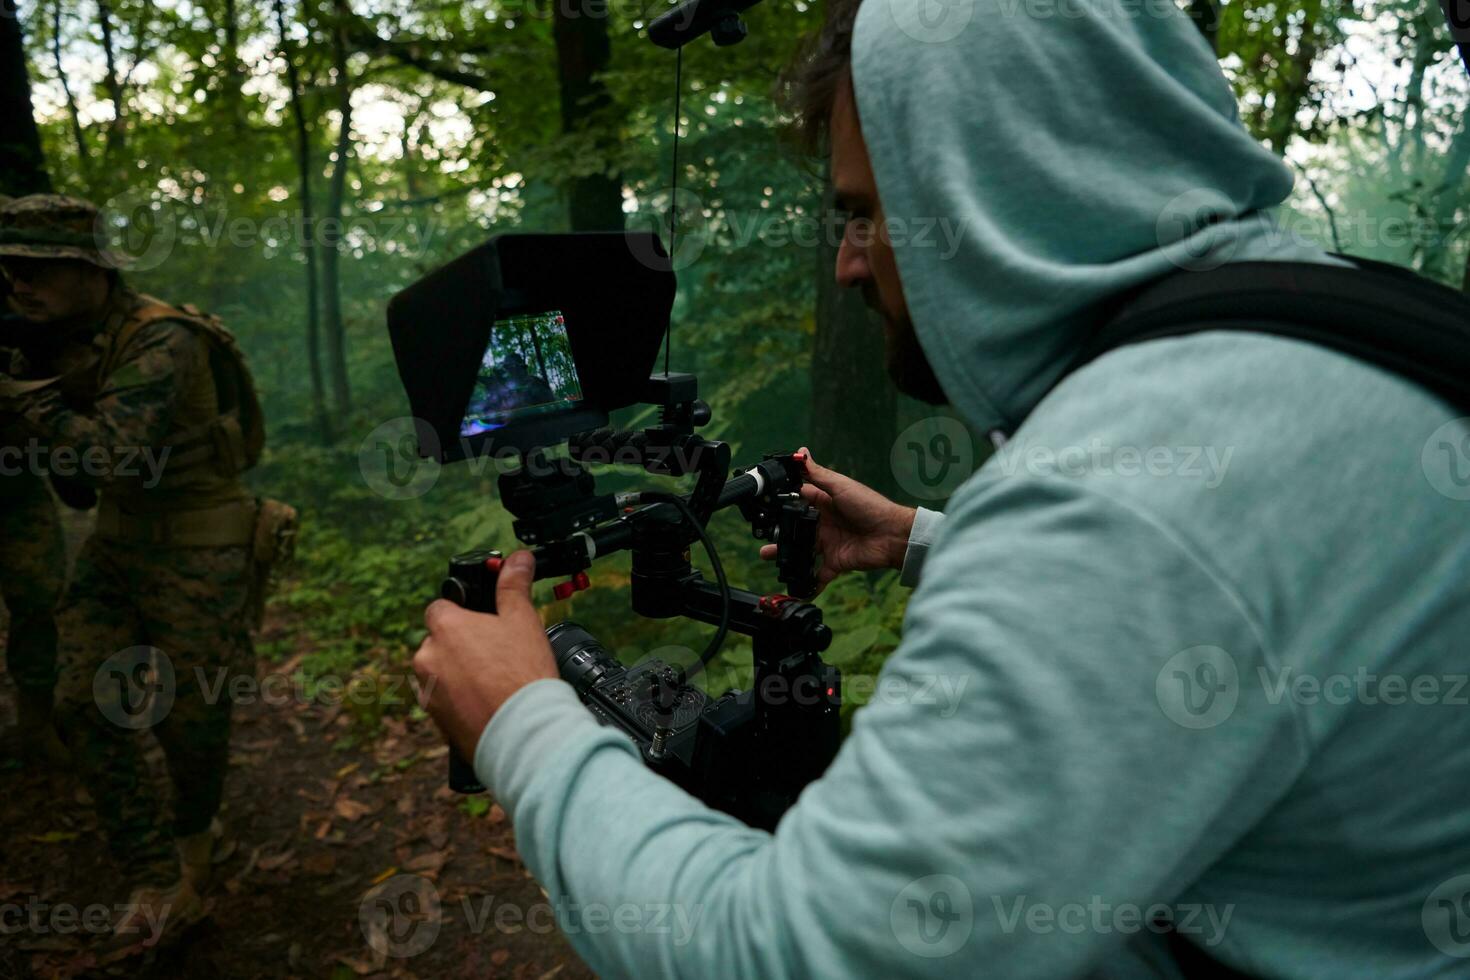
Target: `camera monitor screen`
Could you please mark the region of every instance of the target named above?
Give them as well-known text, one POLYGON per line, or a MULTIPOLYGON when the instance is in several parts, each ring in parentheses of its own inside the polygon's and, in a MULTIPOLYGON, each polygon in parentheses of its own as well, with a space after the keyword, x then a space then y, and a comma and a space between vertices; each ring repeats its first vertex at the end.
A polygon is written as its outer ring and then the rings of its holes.
POLYGON ((573 357, 564 316, 558 310, 509 316, 494 322, 460 428, 460 435, 467 437, 494 431, 516 421, 576 408, 583 402, 583 387, 573 357))
POLYGON ((657 236, 651 232, 499 235, 432 272, 397 294, 389 304, 387 318, 396 363, 412 410, 421 453, 447 463, 484 454, 555 447, 575 433, 607 425, 610 412, 637 403, 646 387, 669 323, 676 283, 657 236))

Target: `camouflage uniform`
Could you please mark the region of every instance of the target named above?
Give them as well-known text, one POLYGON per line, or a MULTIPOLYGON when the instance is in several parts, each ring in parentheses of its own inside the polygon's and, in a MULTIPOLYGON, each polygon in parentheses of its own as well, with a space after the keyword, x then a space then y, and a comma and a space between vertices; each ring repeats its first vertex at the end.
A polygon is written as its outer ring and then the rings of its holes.
MULTIPOLYGON (((18 689, 23 723, 48 717, 56 680, 57 634, 55 610, 65 582, 64 540, 56 506, 42 475, 31 471, 24 456, 17 456, 26 438, 10 418, 0 418, 0 593, 9 616, 5 654, 7 671, 18 689)), ((9 310, 9 286, 0 278, 0 371, 17 375, 22 369, 20 354, 12 349, 23 329, 23 321, 9 310)), ((0 194, 0 209, 13 200, 0 194)))
MULTIPOLYGON (((216 374, 210 366, 211 343, 185 316, 157 318, 157 302, 129 290, 118 280, 93 334, 63 356, 87 383, 60 384, 29 395, 20 415, 29 432, 51 447, 67 447, 95 461, 83 478, 99 489, 98 529, 84 547, 60 611, 58 715, 62 731, 94 798, 111 850, 136 883, 165 885, 179 878, 179 861, 172 839, 206 832, 220 802, 228 755, 231 679, 254 670, 247 618, 252 566, 250 547, 255 505, 237 473, 200 444, 197 427, 219 416, 216 374), (153 647, 174 683, 154 696, 160 716, 150 727, 163 746, 174 789, 174 821, 166 827, 161 800, 147 778, 136 727, 127 724, 138 675, 109 667, 115 655, 139 646, 153 647), (137 455, 146 449, 156 453, 151 468, 137 455)), ((90 233, 97 212, 82 201, 32 196, 0 211, 0 255, 47 256, 66 230, 90 233)))
POLYGON ((11 454, 22 449, 24 438, 9 430, 0 440, 0 592, 10 617, 5 652, 7 670, 22 699, 49 705, 56 681, 57 637, 55 609, 65 583, 65 550, 57 508, 43 476, 29 471, 23 456, 13 460, 11 454))

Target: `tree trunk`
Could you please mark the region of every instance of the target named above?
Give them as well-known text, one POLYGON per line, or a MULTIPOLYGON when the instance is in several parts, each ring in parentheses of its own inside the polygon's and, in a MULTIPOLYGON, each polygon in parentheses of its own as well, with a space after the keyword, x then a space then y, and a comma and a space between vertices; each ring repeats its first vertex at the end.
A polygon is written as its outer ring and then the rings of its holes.
POLYGON ((312 162, 311 141, 305 110, 301 100, 301 82, 285 19, 284 0, 274 0, 274 7, 289 92, 289 101, 294 125, 298 171, 298 196, 300 207, 306 282, 306 343, 313 413, 320 441, 325 445, 331 442, 334 436, 331 415, 327 409, 320 350, 320 334, 318 268, 320 251, 315 227, 312 182, 312 162))
POLYGON ((14 0, 0 0, 0 192, 16 196, 48 192, 52 189, 35 120, 21 25, 14 0))
POLYGON ((225 0, 223 12, 223 32, 224 36, 223 47, 224 84, 226 103, 231 116, 238 122, 244 123, 242 97, 245 69, 239 55, 239 27, 236 0, 225 0))
MULTIPOLYGON (((849 475, 888 496, 896 496, 897 488, 888 453, 897 436, 897 391, 886 370, 884 331, 878 316, 866 307, 859 290, 839 287, 834 276, 837 249, 824 226, 816 252, 816 318, 811 367, 812 417, 810 447, 817 462, 849 475)), ((824 201, 822 214, 832 214, 830 188, 824 201)))
POLYGON ((326 341, 333 408, 338 418, 345 418, 352 406, 346 360, 345 328, 342 307, 340 276, 340 253, 344 238, 342 222, 349 160, 352 149, 352 87, 348 72, 348 55, 344 24, 340 22, 346 4, 338 3, 339 22, 333 25, 334 62, 340 119, 340 124, 324 217, 322 264, 326 341))
POLYGON ((1421 9, 1415 17, 1405 23, 1404 29, 1412 34, 1414 50, 1409 79, 1405 91, 1402 123, 1404 130, 1403 145, 1408 147, 1409 155, 1407 167, 1411 175, 1416 175, 1423 166, 1426 130, 1424 89, 1427 73, 1436 63, 1440 53, 1436 19, 1439 11, 1431 9, 1421 9))
MULTIPOLYGON (((612 104, 611 96, 599 76, 609 65, 611 50, 606 19, 594 5, 599 0, 562 0, 554 5, 553 33, 557 50, 562 130, 566 135, 582 132, 606 116, 612 104)), ((569 215, 571 228, 576 231, 603 230, 621 230, 625 227, 621 174, 594 173, 573 177, 570 188, 569 215)), ((605 139, 600 141, 599 152, 611 148, 605 139)))
POLYGON ((408 200, 415 200, 422 196, 422 192, 418 172, 418 165, 414 127, 423 112, 422 101, 412 114, 405 109, 402 129, 400 137, 402 162, 405 181, 405 190, 408 200))
POLYGON ((107 0, 98 0, 98 11, 106 70, 104 80, 114 112, 114 116, 106 132, 104 160, 115 167, 125 148, 124 132, 125 114, 124 83, 118 67, 112 24, 111 11, 107 0))
POLYGON ((84 129, 74 94, 71 89, 63 66, 62 49, 63 0, 55 0, 53 10, 53 20, 52 51, 57 78, 62 89, 70 121, 78 155, 78 169, 84 181, 90 186, 90 154, 84 129))
POLYGON ((1432 190, 1424 204, 1424 214, 1432 220, 1436 232, 1430 244, 1425 247, 1423 259, 1425 272, 1436 277, 1454 274, 1453 260, 1449 254, 1456 239, 1456 219, 1464 197, 1462 190, 1466 185, 1467 172, 1470 168, 1470 117, 1462 117, 1448 148, 1443 155, 1444 163, 1440 182, 1432 190))

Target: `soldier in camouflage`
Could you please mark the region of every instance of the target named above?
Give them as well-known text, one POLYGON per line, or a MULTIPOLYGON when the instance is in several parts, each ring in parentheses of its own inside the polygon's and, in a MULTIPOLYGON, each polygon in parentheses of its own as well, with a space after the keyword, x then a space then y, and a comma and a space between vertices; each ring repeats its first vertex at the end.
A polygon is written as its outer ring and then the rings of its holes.
POLYGON ((0 209, 0 265, 14 290, 15 309, 29 322, 63 338, 48 366, 58 380, 22 396, 16 406, 23 430, 47 447, 57 470, 63 459, 81 461, 74 478, 91 484, 99 493, 97 527, 81 554, 60 610, 58 717, 63 736, 92 795, 111 850, 137 887, 130 903, 133 913, 116 925, 112 952, 124 956, 138 940, 159 941, 139 928, 163 911, 169 932, 202 915, 201 891, 222 837, 217 819, 228 758, 231 679, 254 671, 247 615, 250 601, 255 503, 240 477, 259 449, 258 417, 243 424, 230 399, 238 395, 243 361, 218 323, 138 294, 126 286, 111 254, 98 250, 96 208, 77 199, 38 194, 0 209), (149 728, 164 748, 174 791, 173 822, 165 822, 161 796, 149 781, 138 736, 140 726, 149 728), (139 646, 157 663, 149 692, 139 685, 139 646), (137 724, 142 701, 149 701, 146 727, 137 724))
MULTIPOLYGON (((55 609, 64 585, 65 559, 62 531, 55 503, 47 487, 45 477, 24 465, 23 437, 13 419, 0 415, 0 593, 9 615, 5 654, 7 670, 17 689, 18 724, 0 737, 0 765, 9 761, 65 765, 66 757, 52 722, 53 694, 56 681, 57 639, 55 609)), ((0 370, 13 375, 23 372, 21 348, 33 337, 25 321, 11 310, 9 285, 0 279, 0 370)), ((0 209, 12 199, 0 196, 0 209)))

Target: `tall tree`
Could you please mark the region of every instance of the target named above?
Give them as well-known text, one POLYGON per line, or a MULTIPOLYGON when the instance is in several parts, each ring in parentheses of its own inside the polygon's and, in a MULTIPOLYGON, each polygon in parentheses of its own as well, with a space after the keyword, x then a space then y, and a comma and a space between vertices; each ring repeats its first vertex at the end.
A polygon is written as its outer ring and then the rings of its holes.
POLYGON ((15 0, 0 0, 0 192, 18 196, 51 191, 51 182, 47 173, 38 129, 36 125, 21 24, 15 0))
MULTIPOLYGON (((830 223, 824 222, 816 250, 816 312, 811 365, 811 448, 817 461, 851 476, 889 496, 895 495, 896 483, 887 452, 897 437, 897 394, 886 370, 883 327, 856 289, 840 288, 834 276, 838 243, 829 240, 830 223)), ((829 188, 824 200, 823 214, 832 214, 832 194, 829 188)))
POLYGON ((340 270, 341 251, 344 245, 343 218, 349 160, 353 150, 353 87, 349 69, 349 54, 346 19, 350 14, 345 0, 338 0, 331 28, 337 107, 340 120, 322 228, 322 269, 326 342, 333 409, 340 419, 351 410, 351 395, 346 358, 345 324, 342 305, 340 270))
POLYGON ((113 25, 113 14, 108 0, 98 0, 98 17, 105 61, 104 82, 113 111, 113 118, 106 132, 104 158, 109 165, 116 166, 125 148, 124 128, 126 123, 125 83, 120 68, 113 25))
POLYGON ((55 73, 62 90, 78 158, 78 170, 83 182, 90 186, 91 156, 85 130, 74 93, 70 85, 63 61, 63 43, 64 7, 63 0, 53 0, 52 37, 52 54, 55 73))
POLYGON ((312 179, 312 141, 306 113, 302 100, 300 74, 286 21, 284 0, 274 0, 274 10, 278 31, 280 51, 285 67, 289 103, 294 127, 298 183, 298 196, 304 240, 306 295, 306 342, 313 414, 319 439, 325 444, 333 439, 332 415, 327 411, 321 360, 318 271, 321 251, 315 224, 312 179))
POLYGON ((246 74, 246 70, 240 55, 240 26, 236 0, 224 0, 222 12, 222 42, 223 86, 225 90, 228 109, 239 120, 243 121, 242 90, 246 74))
POLYGON ((621 230, 625 225, 621 177, 598 165, 606 158, 607 138, 595 136, 599 122, 605 124, 612 100, 601 77, 611 59, 611 46, 608 33, 605 0, 555 0, 553 18, 553 33, 557 52, 561 123, 564 134, 593 136, 585 170, 572 177, 568 211, 573 230, 621 230))

